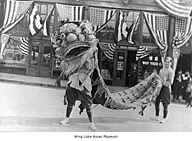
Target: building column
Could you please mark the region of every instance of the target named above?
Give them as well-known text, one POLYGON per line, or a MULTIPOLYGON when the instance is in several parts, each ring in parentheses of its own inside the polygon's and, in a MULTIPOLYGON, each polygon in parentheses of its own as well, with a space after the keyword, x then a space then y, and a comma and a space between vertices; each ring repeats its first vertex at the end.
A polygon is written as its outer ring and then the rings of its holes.
POLYGON ((189 39, 189 44, 191 51, 190 49, 191 61, 191 65, 190 63, 191 67, 191 70, 190 74, 192 74, 192 38, 189 39))
POLYGON ((167 55, 165 56, 173 57, 173 49, 172 45, 174 33, 175 25, 175 21, 174 17, 170 16, 169 24, 168 37, 168 46, 167 55))
POLYGON ((84 8, 84 20, 89 20, 90 18, 90 11, 89 13, 90 9, 89 11, 90 7, 87 5, 85 5, 84 8))

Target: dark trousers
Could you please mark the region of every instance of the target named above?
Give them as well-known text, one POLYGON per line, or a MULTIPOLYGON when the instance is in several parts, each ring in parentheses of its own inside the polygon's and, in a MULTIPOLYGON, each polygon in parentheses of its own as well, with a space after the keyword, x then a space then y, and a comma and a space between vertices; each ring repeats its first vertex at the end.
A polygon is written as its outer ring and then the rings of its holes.
POLYGON ((191 92, 187 92, 186 95, 186 103, 189 105, 191 105, 192 103, 191 104, 192 98, 191 92))
POLYGON ((163 112, 163 118, 166 118, 168 114, 168 106, 170 103, 170 91, 168 87, 163 86, 161 89, 160 93, 157 97, 155 103, 156 116, 159 116, 160 108, 160 103, 161 101, 164 109, 163 112))
POLYGON ((179 100, 179 96, 181 95, 182 91, 182 83, 180 82, 178 82, 174 84, 173 89, 174 87, 173 92, 173 99, 176 100, 174 99, 179 100))

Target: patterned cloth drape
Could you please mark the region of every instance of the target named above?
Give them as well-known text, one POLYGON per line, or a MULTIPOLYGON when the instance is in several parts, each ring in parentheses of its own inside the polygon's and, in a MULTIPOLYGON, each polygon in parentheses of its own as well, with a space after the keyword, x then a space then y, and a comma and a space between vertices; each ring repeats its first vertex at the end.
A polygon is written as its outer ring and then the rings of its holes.
POLYGON ((90 7, 90 21, 93 25, 94 29, 92 29, 96 32, 98 32, 106 26, 106 25, 111 19, 115 14, 117 10, 109 9, 105 9, 90 7))
POLYGON ((19 1, 11 0, 7 0, 6 3, 6 8, 4 21, 3 26, 1 29, 3 34, 4 33, 5 33, 14 27, 18 22, 22 20, 29 9, 33 2, 34 1, 19 1))
POLYGON ((176 17, 188 17, 192 15, 192 7, 189 7, 181 5, 176 3, 171 0, 156 0, 156 4, 160 6, 163 10, 176 17))
POLYGON ((144 14, 145 20, 150 32, 154 38, 156 43, 161 50, 162 54, 167 51, 168 45, 168 31, 169 21, 169 17, 168 15, 156 14, 155 14, 144 12, 144 14))
POLYGON ((69 21, 77 22, 81 22, 83 19, 82 14, 83 10, 83 6, 76 6, 60 4, 56 4, 56 6, 59 16, 59 20, 62 21, 67 21, 65 20, 69 19, 69 21))
POLYGON ((114 43, 101 43, 100 41, 99 45, 105 56, 109 59, 114 59, 114 55, 116 47, 116 44, 114 43))

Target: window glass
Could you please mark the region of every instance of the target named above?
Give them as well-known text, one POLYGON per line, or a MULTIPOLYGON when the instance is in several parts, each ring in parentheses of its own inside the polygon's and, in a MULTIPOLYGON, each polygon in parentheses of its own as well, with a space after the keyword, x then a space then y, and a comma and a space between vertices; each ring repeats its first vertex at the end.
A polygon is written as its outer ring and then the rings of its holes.
POLYGON ((9 31, 6 33, 8 34, 16 36, 28 36, 29 30, 29 13, 27 13, 24 18, 9 31))
POLYGON ((106 84, 112 85, 113 71, 113 67, 114 61, 110 59, 107 58, 104 54, 103 52, 102 55, 102 60, 101 58, 102 63, 101 70, 101 74, 106 84))
POLYGON ((36 41, 33 41, 32 44, 31 60, 31 66, 33 67, 37 67, 38 65, 39 59, 38 61, 39 57, 39 52, 40 42, 36 41))
POLYGON ((43 49, 43 57, 42 55, 43 59, 42 57, 42 63, 43 67, 50 67, 51 63, 51 48, 50 43, 47 42, 42 45, 43 49))
POLYGON ((6 46, 3 53, 3 57, 4 59, 2 63, 1 64, 2 66, 17 67, 22 67, 26 68, 27 66, 27 56, 23 54, 17 46, 18 45, 14 42, 9 42, 6 46))
POLYGON ((98 37, 100 41, 106 41, 106 40, 114 42, 115 38, 114 39, 115 35, 114 37, 115 33, 115 29, 116 17, 116 12, 111 19, 102 30, 101 30, 97 33, 97 37, 98 37))
POLYGON ((41 14, 45 14, 45 16, 48 12, 48 5, 41 5, 40 8, 40 12, 41 14))

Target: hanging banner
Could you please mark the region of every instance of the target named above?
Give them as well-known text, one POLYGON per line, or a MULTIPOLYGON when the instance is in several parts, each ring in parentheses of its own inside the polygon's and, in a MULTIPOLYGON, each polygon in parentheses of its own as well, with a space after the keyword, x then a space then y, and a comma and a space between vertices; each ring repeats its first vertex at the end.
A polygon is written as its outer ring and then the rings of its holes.
POLYGON ((175 72, 177 65, 177 64, 180 54, 180 49, 174 48, 173 51, 173 69, 175 72))

